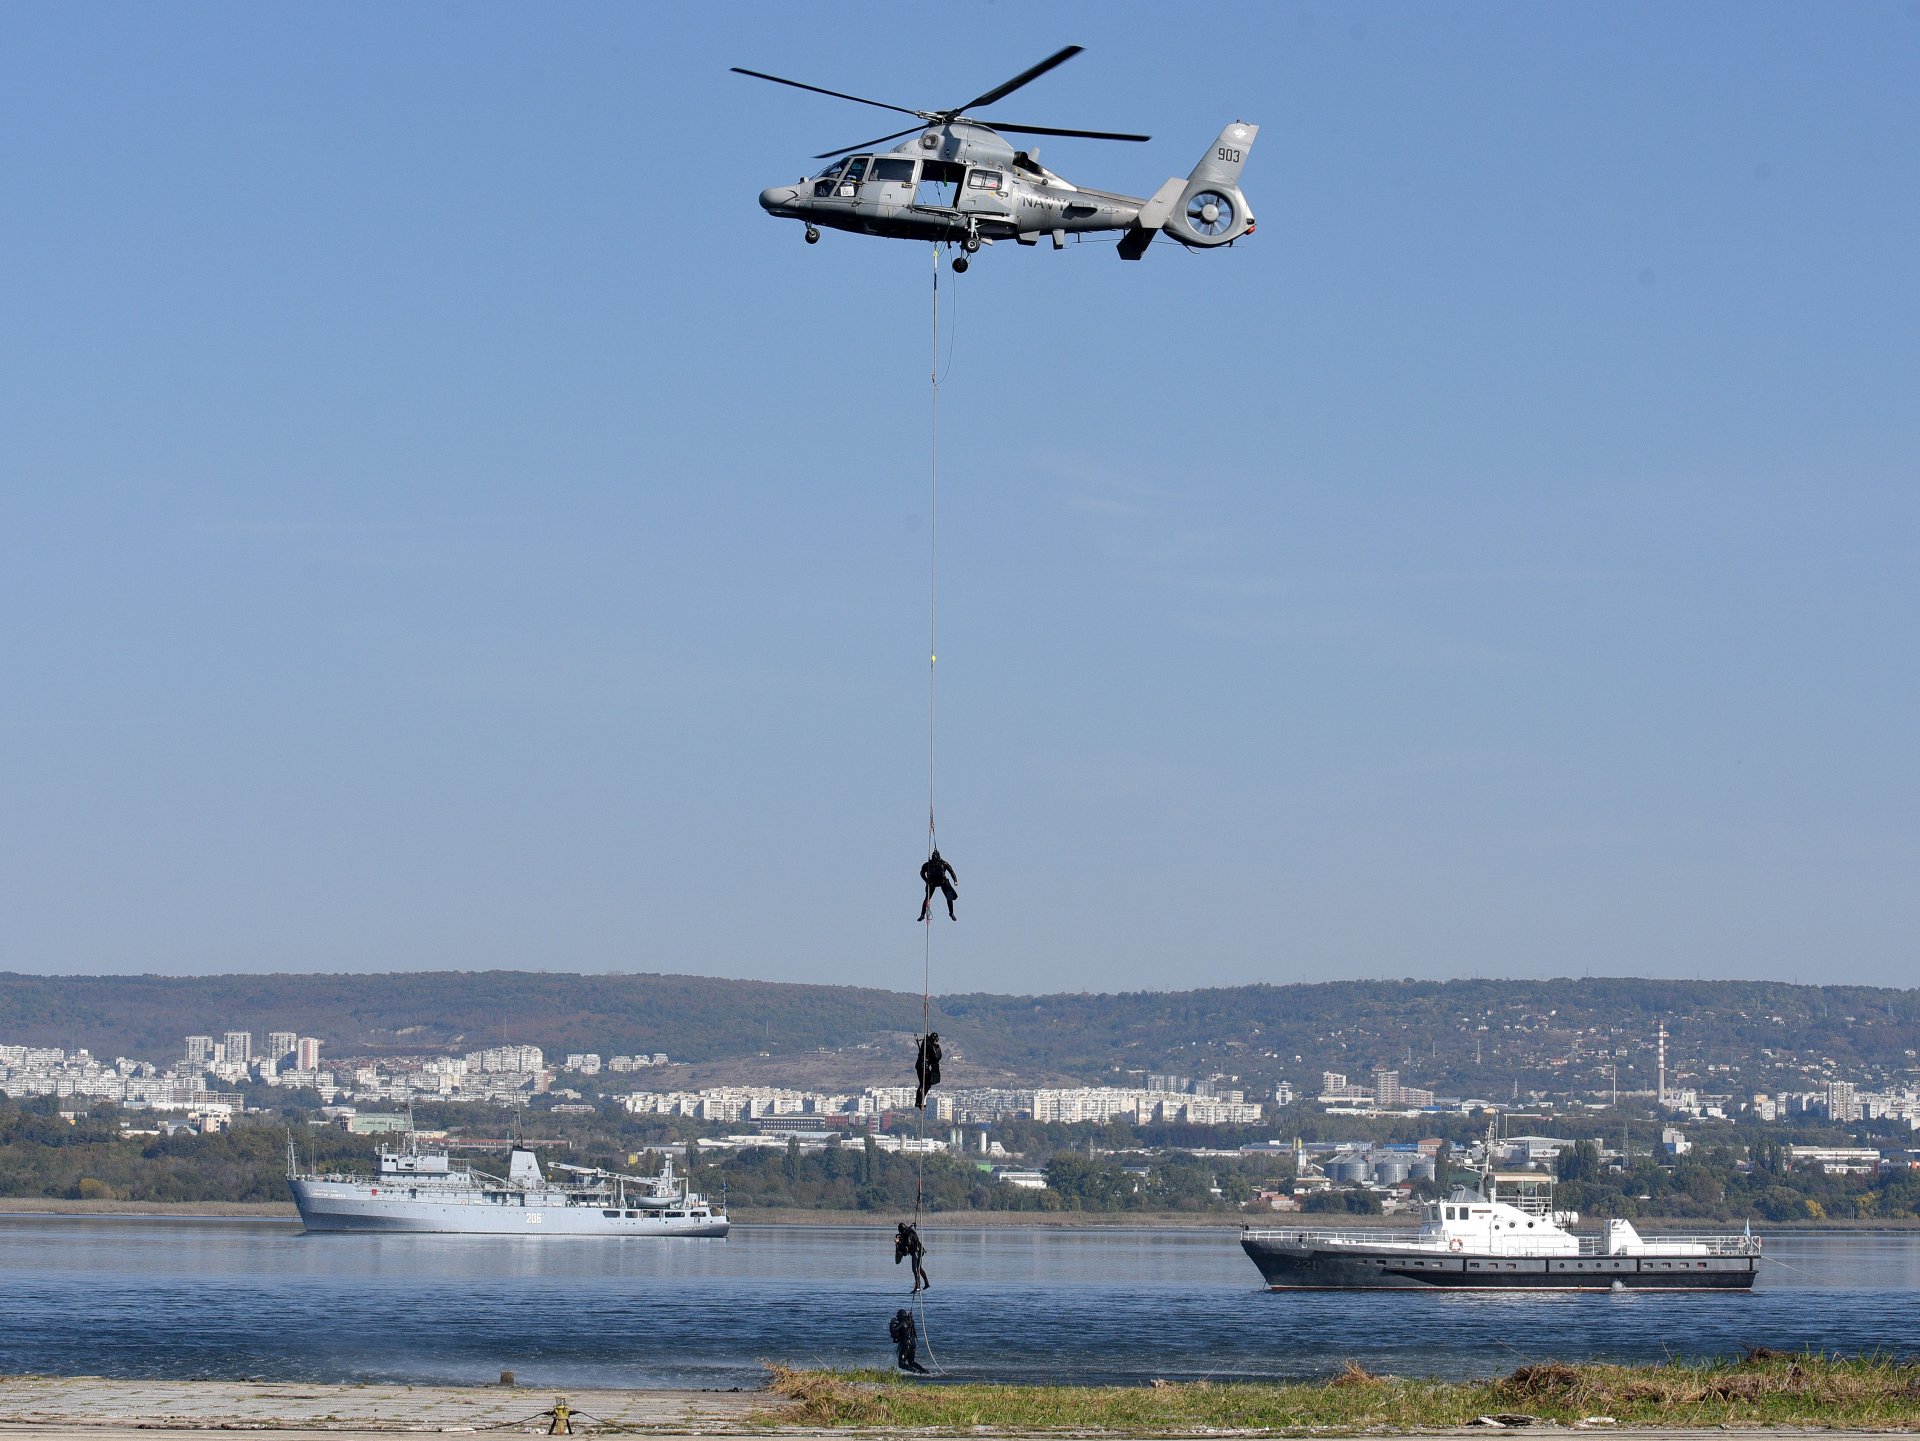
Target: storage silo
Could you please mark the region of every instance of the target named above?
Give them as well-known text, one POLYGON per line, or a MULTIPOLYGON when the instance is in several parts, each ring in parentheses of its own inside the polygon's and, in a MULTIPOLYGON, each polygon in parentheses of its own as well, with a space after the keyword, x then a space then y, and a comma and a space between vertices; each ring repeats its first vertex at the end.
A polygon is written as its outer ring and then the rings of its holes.
POLYGON ((1387 1154, 1378 1157, 1374 1165, 1374 1180, 1380 1185, 1394 1185, 1407 1180, 1410 1172, 1410 1159, 1403 1155, 1387 1154))

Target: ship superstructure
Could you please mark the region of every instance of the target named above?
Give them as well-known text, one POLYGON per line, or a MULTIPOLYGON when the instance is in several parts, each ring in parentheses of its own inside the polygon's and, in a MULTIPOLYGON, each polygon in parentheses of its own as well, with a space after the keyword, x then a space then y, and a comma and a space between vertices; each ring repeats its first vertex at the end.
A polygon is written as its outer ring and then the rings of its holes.
POLYGON ((289 1188, 307 1230, 627 1237, 646 1236, 725 1237, 731 1225, 724 1211, 693 1191, 685 1177, 676 1176, 670 1154, 656 1176, 640 1176, 562 1164, 552 1167, 567 1179, 549 1178, 532 1150, 515 1144, 510 1151, 506 1176, 496 1176, 453 1161, 445 1145, 424 1144, 417 1133, 408 1132, 400 1147, 380 1149, 374 1176, 298 1172, 289 1139, 289 1188))
POLYGON ((1442 1200, 1423 1205, 1419 1230, 1387 1229, 1244 1228, 1241 1243, 1271 1289, 1395 1289, 1746 1290, 1753 1286, 1761 1255, 1761 1241, 1749 1233, 1642 1237, 1627 1219, 1611 1219, 1596 1233, 1576 1233, 1577 1213, 1553 1209, 1553 1179, 1541 1173, 1486 1173, 1478 1189, 1460 1187, 1442 1200))

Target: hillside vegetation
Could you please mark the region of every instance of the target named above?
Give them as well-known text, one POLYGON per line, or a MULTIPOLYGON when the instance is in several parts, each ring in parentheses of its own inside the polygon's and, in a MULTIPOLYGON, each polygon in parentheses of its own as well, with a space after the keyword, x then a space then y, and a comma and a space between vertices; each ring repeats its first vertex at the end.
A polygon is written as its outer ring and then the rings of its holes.
MULTIPOLYGON (((1123 1081, 1130 1072, 1239 1075, 1253 1088, 1283 1078, 1313 1086, 1324 1068, 1364 1078, 1372 1065, 1398 1066, 1405 1079, 1447 1094, 1505 1098, 1512 1086, 1591 1090, 1606 1084, 1617 1064, 1621 1090, 1653 1087, 1653 1031, 1662 1020, 1672 1032, 1669 1080, 1709 1090, 1813 1088, 1818 1069, 1862 1083, 1912 1076, 1920 1040, 1920 991, 1769 983, 1588 978, 1535 981, 1355 981, 1164 992, 1014 996, 968 993, 939 998, 937 1026, 970 1062, 1015 1074, 1123 1081)), ((287 1028, 324 1039, 329 1057, 471 1049, 510 1041, 563 1051, 662 1051, 694 1063, 761 1054, 798 1057, 916 1029, 920 998, 892 991, 648 974, 580 975, 495 971, 350 975, 59 977, 0 974, 0 1041, 84 1047, 103 1057, 173 1058, 185 1034, 287 1028)))

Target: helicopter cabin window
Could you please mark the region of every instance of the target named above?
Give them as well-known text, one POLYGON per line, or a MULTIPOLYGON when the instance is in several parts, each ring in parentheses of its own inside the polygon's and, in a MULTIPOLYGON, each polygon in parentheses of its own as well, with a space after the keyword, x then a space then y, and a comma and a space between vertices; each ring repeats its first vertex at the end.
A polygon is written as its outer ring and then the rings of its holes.
POLYGON ((837 193, 841 196, 854 196, 857 192, 857 187, 865 180, 869 157, 862 156, 851 158, 841 179, 837 193))
POLYGON ((894 157, 877 157, 872 163, 869 178, 873 181, 910 184, 914 183, 917 162, 911 159, 894 157))
POLYGON ((969 190, 997 192, 1002 189, 1003 175, 1001 171, 976 169, 969 174, 968 185, 969 190))

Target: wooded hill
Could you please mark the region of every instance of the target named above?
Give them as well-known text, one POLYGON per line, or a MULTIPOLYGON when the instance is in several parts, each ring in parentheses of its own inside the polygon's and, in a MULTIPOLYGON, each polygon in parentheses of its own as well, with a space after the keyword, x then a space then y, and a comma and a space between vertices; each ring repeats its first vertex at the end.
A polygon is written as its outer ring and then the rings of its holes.
MULTIPOLYGON (((1112 994, 952 995, 938 998, 935 1025, 971 1062, 1014 1074, 1125 1084, 1134 1073, 1232 1074, 1252 1091, 1284 1078, 1310 1090, 1326 1068, 1365 1082, 1374 1065, 1397 1067, 1404 1081, 1446 1094, 1507 1099, 1514 1090, 1598 1090, 1617 1064, 1621 1090, 1652 1088, 1655 1026, 1669 1026, 1669 1082, 1713 1092, 1819 1088, 1823 1069, 1862 1086, 1913 1082, 1920 1039, 1920 991, 1750 982, 1592 978, 1547 980, 1361 981, 1112 994)), ((918 1028, 919 996, 881 990, 648 974, 588 975, 496 971, 338 975, 55 977, 0 973, 0 1042, 85 1047, 101 1058, 175 1059, 186 1033, 286 1030, 322 1037, 328 1057, 456 1052, 509 1042, 538 1044, 555 1060, 565 1051, 656 1052, 693 1062, 842 1050, 918 1028)))

